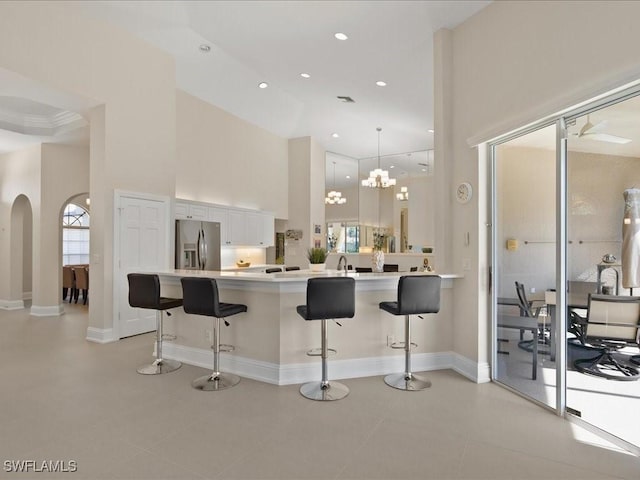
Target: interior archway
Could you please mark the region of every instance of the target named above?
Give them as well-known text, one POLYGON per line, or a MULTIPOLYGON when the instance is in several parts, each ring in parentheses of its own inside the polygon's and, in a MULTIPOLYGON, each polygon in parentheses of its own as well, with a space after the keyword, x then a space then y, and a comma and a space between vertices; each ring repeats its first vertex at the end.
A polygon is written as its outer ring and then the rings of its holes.
POLYGON ((10 258, 10 308, 24 308, 24 300, 30 300, 32 296, 33 248, 33 216, 31 203, 26 195, 21 194, 17 196, 12 206, 11 215, 11 227, 10 250, 12 254, 10 258))
MULTIPOLYGON (((65 201, 61 209, 60 218, 60 250, 59 277, 61 281, 63 303, 68 297, 69 302, 73 301, 77 303, 78 295, 77 290, 69 285, 69 280, 65 281, 64 266, 73 266, 84 265, 88 268, 90 256, 89 243, 89 231, 90 201, 89 196, 86 192, 72 196, 65 201)), ((82 300, 86 300, 86 291, 82 300)))

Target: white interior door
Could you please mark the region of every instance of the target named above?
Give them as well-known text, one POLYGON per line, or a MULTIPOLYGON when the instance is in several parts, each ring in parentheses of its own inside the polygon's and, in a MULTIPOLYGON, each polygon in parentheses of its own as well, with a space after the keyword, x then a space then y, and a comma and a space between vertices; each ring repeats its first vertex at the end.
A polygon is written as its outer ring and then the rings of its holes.
POLYGON ((122 194, 116 200, 116 213, 119 219, 119 239, 118 244, 119 266, 116 270, 116 280, 118 296, 118 336, 122 338, 155 330, 156 326, 155 317, 155 312, 151 310, 130 308, 128 301, 128 287, 127 274, 131 272, 157 271, 167 268, 169 241, 168 223, 169 213, 169 200, 162 198, 158 199, 122 194))

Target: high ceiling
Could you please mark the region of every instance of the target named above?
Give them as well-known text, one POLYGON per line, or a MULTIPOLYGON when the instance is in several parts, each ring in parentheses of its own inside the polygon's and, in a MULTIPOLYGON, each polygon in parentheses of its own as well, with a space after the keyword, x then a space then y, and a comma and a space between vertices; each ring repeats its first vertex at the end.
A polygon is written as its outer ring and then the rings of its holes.
POLYGON ((176 61, 178 87, 237 116, 285 138, 312 136, 327 150, 354 158, 377 156, 377 127, 383 127, 382 154, 420 151, 433 147, 433 92, 433 35, 438 29, 454 27, 486 6, 488 1, 364 1, 110 1, 70 2, 68 7, 123 28, 173 55, 176 61), (333 36, 340 31, 349 36, 342 42, 333 36), (350 96, 355 103, 343 103, 337 96, 350 96), (202 44, 211 48, 206 54, 199 48, 202 44), (269 84, 264 90, 257 87, 262 81, 269 84), (387 82, 385 87, 376 86, 377 81, 387 82), (301 78, 300 73, 308 73, 311 78, 301 78))

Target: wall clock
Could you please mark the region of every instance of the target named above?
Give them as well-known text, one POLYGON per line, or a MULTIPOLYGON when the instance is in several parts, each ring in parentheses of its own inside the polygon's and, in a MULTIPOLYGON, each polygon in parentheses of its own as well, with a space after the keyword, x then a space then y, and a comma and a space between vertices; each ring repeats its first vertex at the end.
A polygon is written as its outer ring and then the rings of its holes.
POLYGON ((456 192, 456 198, 458 202, 463 204, 467 203, 471 200, 473 193, 472 187, 470 183, 466 182, 463 182, 458 185, 456 192))

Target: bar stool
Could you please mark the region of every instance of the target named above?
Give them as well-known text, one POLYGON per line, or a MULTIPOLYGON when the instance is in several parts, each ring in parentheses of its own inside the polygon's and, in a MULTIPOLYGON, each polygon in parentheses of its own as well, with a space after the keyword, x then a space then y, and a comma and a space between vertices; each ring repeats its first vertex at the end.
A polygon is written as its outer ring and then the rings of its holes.
POLYGON ((321 340, 322 378, 320 382, 310 382, 301 386, 300 393, 308 399, 323 401, 339 400, 347 396, 349 392, 348 387, 338 382, 329 382, 327 374, 328 340, 328 319, 351 318, 355 315, 355 279, 348 277, 326 277, 308 279, 306 294, 306 305, 299 305, 296 309, 298 314, 306 320, 321 320, 321 340))
POLYGON ((237 375, 220 372, 219 367, 219 351, 229 352, 234 350, 233 346, 220 343, 220 318, 224 319, 227 326, 226 317, 247 311, 247 305, 219 302, 219 294, 216 280, 211 278, 194 278, 186 277, 181 279, 183 291, 183 308, 186 313, 213 317, 213 343, 211 347, 214 353, 214 364, 212 373, 195 379, 191 385, 196 389, 207 391, 217 391, 232 387, 239 383, 240 379, 237 375))
MULTIPOLYGON (((146 375, 152 375, 168 373, 178 369, 182 365, 178 361, 162 358, 163 326, 163 311, 178 307, 182 305, 182 300, 180 299, 161 297, 159 277, 154 274, 131 273, 127 275, 129 286, 129 303, 131 307, 156 310, 156 359, 152 364, 142 366, 137 369, 138 373, 146 375)), ((171 315, 168 311, 166 315, 171 315)))
POLYGON ((405 352, 405 372, 387 375, 384 379, 385 383, 394 388, 413 391, 421 390, 431 387, 431 382, 412 373, 411 368, 411 347, 417 345, 411 343, 410 334, 410 315, 417 314, 421 319, 420 314, 433 313, 438 313, 440 308, 440 299, 441 277, 433 275, 422 275, 418 276, 401 276, 398 285, 398 295, 397 302, 381 302, 378 307, 394 315, 405 315, 405 341, 392 344, 391 348, 403 348, 405 352))
POLYGON ((265 271, 265 273, 269 274, 272 273, 280 273, 282 272, 282 268, 278 267, 273 267, 275 268, 267 268, 265 271))

